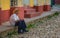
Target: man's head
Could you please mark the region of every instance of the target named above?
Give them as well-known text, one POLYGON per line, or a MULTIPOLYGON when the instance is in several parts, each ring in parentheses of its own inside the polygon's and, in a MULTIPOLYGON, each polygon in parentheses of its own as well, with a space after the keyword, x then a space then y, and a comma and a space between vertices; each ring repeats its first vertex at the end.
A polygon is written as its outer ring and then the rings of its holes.
POLYGON ((14 13, 18 15, 19 11, 20 10, 15 10, 15 12, 14 13))

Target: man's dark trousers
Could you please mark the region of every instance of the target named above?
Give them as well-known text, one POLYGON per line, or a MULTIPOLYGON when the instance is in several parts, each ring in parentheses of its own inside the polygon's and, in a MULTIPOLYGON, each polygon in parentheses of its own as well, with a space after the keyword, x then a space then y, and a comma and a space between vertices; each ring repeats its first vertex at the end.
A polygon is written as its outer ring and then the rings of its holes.
POLYGON ((16 21, 15 26, 18 26, 18 33, 22 33, 26 30, 26 25, 24 20, 21 20, 17 22, 16 21), (22 32, 21 31, 22 29, 22 32))

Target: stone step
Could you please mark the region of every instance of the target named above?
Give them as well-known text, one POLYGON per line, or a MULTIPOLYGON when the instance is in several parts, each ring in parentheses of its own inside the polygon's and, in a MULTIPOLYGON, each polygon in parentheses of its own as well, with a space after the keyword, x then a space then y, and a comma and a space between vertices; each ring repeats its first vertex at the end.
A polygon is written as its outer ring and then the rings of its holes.
POLYGON ((34 13, 27 13, 23 14, 25 15, 25 18, 30 18, 35 17, 40 15, 39 11, 38 13, 36 12, 34 13))
POLYGON ((27 13, 36 12, 36 9, 29 7, 24 7, 25 12, 24 10, 24 12, 27 13))
POLYGON ((25 14, 30 14, 41 13, 39 12, 34 11, 32 12, 25 12, 25 14))
POLYGON ((25 13, 32 12, 36 12, 36 9, 25 9, 25 13))

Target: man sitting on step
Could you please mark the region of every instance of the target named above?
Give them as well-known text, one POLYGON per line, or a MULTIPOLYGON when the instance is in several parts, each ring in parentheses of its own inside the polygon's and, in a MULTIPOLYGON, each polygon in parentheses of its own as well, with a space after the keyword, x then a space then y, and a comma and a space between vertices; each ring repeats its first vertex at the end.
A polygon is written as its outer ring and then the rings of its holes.
POLYGON ((28 32, 26 29, 26 25, 24 20, 20 20, 18 16, 19 11, 17 10, 11 15, 10 20, 11 25, 16 26, 18 26, 18 33, 21 33, 28 32))

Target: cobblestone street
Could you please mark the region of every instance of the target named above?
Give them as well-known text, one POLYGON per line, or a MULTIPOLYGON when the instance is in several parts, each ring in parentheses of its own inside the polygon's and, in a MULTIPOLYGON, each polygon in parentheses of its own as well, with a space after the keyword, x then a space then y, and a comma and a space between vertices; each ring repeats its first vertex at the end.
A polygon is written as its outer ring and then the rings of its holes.
POLYGON ((52 18, 48 20, 47 18, 46 18, 42 20, 44 22, 40 24, 41 23, 35 23, 37 24, 35 28, 31 28, 28 33, 26 33, 18 35, 13 35, 13 38, 60 38, 60 15, 58 16, 52 17, 52 18))

